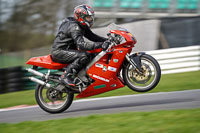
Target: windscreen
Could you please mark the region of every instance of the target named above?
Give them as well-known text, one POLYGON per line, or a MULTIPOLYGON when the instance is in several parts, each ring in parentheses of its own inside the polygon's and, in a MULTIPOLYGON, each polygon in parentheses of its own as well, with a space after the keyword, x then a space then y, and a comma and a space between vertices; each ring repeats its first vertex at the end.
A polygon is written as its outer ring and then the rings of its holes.
POLYGON ((110 23, 112 24, 108 25, 108 27, 110 30, 114 30, 127 31, 128 33, 128 30, 119 26, 119 25, 114 24, 116 23, 110 23))

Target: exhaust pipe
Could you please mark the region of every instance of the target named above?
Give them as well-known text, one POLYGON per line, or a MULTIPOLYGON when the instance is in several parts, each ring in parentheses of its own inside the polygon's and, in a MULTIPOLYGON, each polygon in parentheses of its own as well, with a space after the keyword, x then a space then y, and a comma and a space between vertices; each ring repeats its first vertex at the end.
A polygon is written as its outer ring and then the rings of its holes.
POLYGON ((42 73, 30 68, 26 69, 27 71, 35 75, 46 78, 45 74, 42 73))
MULTIPOLYGON (((48 74, 46 75, 33 69, 29 68, 25 70, 27 70, 27 71, 33 74, 43 78, 48 79, 48 74)), ((42 84, 40 85, 45 85, 46 87, 51 88, 51 84, 45 82, 41 80, 34 77, 29 77, 30 80, 37 83, 42 84)))
POLYGON ((50 84, 38 79, 34 77, 29 77, 30 80, 34 82, 38 83, 42 85, 44 85, 49 88, 51 88, 51 85, 50 84))

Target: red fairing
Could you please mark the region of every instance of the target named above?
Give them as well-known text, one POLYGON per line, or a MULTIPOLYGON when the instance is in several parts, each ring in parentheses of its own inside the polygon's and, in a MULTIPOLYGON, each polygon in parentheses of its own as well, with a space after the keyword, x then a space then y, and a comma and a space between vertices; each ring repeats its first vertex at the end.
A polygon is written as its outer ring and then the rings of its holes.
POLYGON ((62 69, 62 68, 67 66, 67 64, 64 64, 53 62, 50 55, 48 55, 44 56, 34 57, 30 59, 25 63, 27 64, 41 67, 49 69, 62 69))
POLYGON ((111 30, 110 33, 112 33, 120 35, 124 37, 125 38, 127 42, 126 41, 126 46, 128 44, 132 44, 134 47, 134 43, 135 45, 137 41, 135 37, 130 33, 125 31, 115 30, 111 30))
POLYGON ((88 51, 86 52, 93 53, 98 53, 102 51, 102 48, 98 49, 96 49, 88 51))
POLYGON ((90 68, 87 72, 89 76, 95 80, 96 81, 92 84, 85 90, 79 94, 76 98, 81 98, 90 96, 102 93, 113 90, 119 88, 124 87, 124 85, 119 79, 117 75, 120 71, 126 54, 130 52, 130 50, 126 48, 117 48, 112 52, 107 53, 105 56, 104 56, 90 68), (107 62, 109 58, 110 55, 111 57, 109 63, 107 62))

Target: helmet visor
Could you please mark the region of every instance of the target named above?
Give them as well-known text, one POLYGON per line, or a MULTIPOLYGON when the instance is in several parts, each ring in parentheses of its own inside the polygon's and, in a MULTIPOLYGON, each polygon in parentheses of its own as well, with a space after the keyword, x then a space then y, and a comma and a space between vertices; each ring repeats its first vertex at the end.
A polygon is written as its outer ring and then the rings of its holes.
POLYGON ((94 16, 92 15, 88 15, 86 16, 85 17, 85 21, 89 23, 90 27, 93 25, 94 21, 94 16))
POLYGON ((85 16, 85 20, 90 23, 91 21, 93 24, 94 18, 94 16, 90 15, 86 15, 88 16, 85 16))

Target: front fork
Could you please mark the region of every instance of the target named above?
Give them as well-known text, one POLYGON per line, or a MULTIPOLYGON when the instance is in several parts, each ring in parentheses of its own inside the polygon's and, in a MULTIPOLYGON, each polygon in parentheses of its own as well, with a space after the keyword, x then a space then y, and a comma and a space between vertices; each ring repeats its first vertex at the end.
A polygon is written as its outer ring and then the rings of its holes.
POLYGON ((128 53, 127 52, 126 58, 129 63, 130 61, 130 63, 138 73, 142 74, 141 61, 140 57, 146 53, 142 52, 138 52, 140 53, 135 53, 131 55, 128 53))

